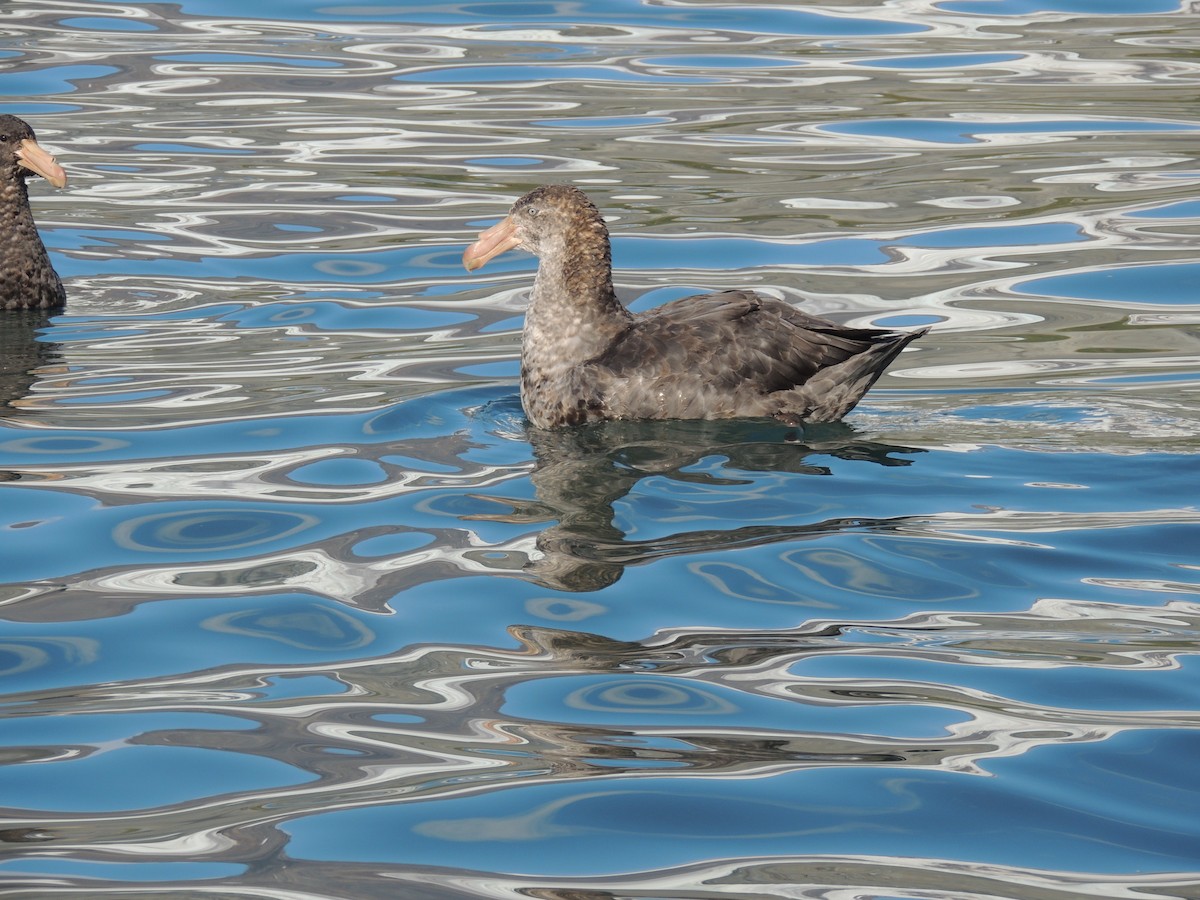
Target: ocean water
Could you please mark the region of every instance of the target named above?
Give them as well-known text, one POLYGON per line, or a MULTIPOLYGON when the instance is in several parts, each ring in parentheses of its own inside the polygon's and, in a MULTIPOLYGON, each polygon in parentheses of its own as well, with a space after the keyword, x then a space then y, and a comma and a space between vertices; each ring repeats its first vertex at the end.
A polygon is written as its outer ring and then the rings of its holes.
POLYGON ((1200 113, 1200 12, 1186 0, 899 0, 890 3, 674 0, 350 4, 339 0, 184 0, 174 3, 9 0, 0 13, 0 110, 28 119, 71 177, 65 191, 31 182, 34 212, 70 296, 65 311, 0 319, 0 890, 6 897, 315 900, 518 898, 864 898, 930 900, 1200 897, 1200 113), (528 429, 516 394, 517 352, 534 259, 516 252, 469 276, 460 253, 524 191, 549 181, 583 186, 611 222, 617 291, 636 310, 705 289, 752 287, 854 325, 930 327, 843 424, 799 429, 761 421, 621 423, 551 433, 528 429))

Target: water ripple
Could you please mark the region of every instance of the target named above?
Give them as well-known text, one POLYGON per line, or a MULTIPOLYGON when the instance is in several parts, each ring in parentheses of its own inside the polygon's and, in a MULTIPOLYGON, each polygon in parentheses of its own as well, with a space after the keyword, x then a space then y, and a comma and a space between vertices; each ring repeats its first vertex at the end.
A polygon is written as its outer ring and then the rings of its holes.
POLYGON ((1197 603, 1195 469, 1198 402, 1193 89, 1200 78, 1180 1, 920 0, 875 8, 703 3, 390 5, 184 0, 179 5, 22 1, 5 16, 0 92, 69 170, 69 190, 30 183, 36 218, 71 299, 61 315, 6 316, 0 355, 0 529, 4 544, 0 789, 0 880, 24 896, 428 897, 753 894, 1114 898, 1194 893, 1197 603), (935 330, 901 357, 844 426, 790 430, 775 423, 619 423, 555 434, 527 430, 516 394, 519 331, 534 261, 516 254, 473 276, 461 271, 462 247, 535 183, 558 180, 585 186, 612 224, 617 292, 637 310, 703 290, 752 287, 854 325, 935 330))

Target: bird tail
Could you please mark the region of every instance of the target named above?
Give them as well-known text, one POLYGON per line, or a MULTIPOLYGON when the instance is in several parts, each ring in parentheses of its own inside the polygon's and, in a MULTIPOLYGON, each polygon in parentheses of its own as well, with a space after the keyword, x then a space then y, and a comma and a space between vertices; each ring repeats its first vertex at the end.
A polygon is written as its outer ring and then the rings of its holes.
POLYGON ((775 417, 791 424, 830 422, 839 420, 852 410, 893 361, 909 344, 928 333, 929 327, 905 333, 879 332, 867 349, 819 372, 802 385, 780 393, 781 407, 775 417))

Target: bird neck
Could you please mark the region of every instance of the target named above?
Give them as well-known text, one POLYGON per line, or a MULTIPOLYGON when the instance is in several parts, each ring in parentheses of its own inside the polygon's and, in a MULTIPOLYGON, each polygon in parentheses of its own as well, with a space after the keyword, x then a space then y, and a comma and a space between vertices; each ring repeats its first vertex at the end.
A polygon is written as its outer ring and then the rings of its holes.
POLYGON ((584 229, 569 243, 546 248, 541 255, 525 326, 523 363, 559 367, 574 366, 596 356, 609 346, 615 336, 627 328, 632 316, 616 297, 611 277, 611 253, 607 234, 601 222, 598 229, 584 229))
POLYGON ((11 178, 4 179, 0 186, 0 219, 3 223, 6 233, 13 233, 13 228, 34 227, 34 221, 29 204, 28 191, 24 178, 16 176, 11 178))
POLYGON ((36 226, 29 204, 27 187, 23 178, 15 177, 4 181, 0 186, 0 273, 0 309, 27 308, 50 308, 61 304, 64 298, 61 283, 53 268, 36 226))

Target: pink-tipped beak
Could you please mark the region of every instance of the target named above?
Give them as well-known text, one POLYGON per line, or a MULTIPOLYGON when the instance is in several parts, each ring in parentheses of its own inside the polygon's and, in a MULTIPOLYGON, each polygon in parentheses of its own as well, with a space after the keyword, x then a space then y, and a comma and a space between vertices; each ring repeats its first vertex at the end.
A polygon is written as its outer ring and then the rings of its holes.
POLYGON ((509 216, 480 234, 478 240, 463 253, 463 265, 469 271, 473 271, 481 267, 493 258, 522 244, 517 226, 509 216))
POLYGON ((32 139, 27 138, 22 140, 20 146, 16 151, 16 155, 21 165, 30 170, 42 176, 57 188, 64 188, 67 183, 67 175, 53 156, 32 139))

